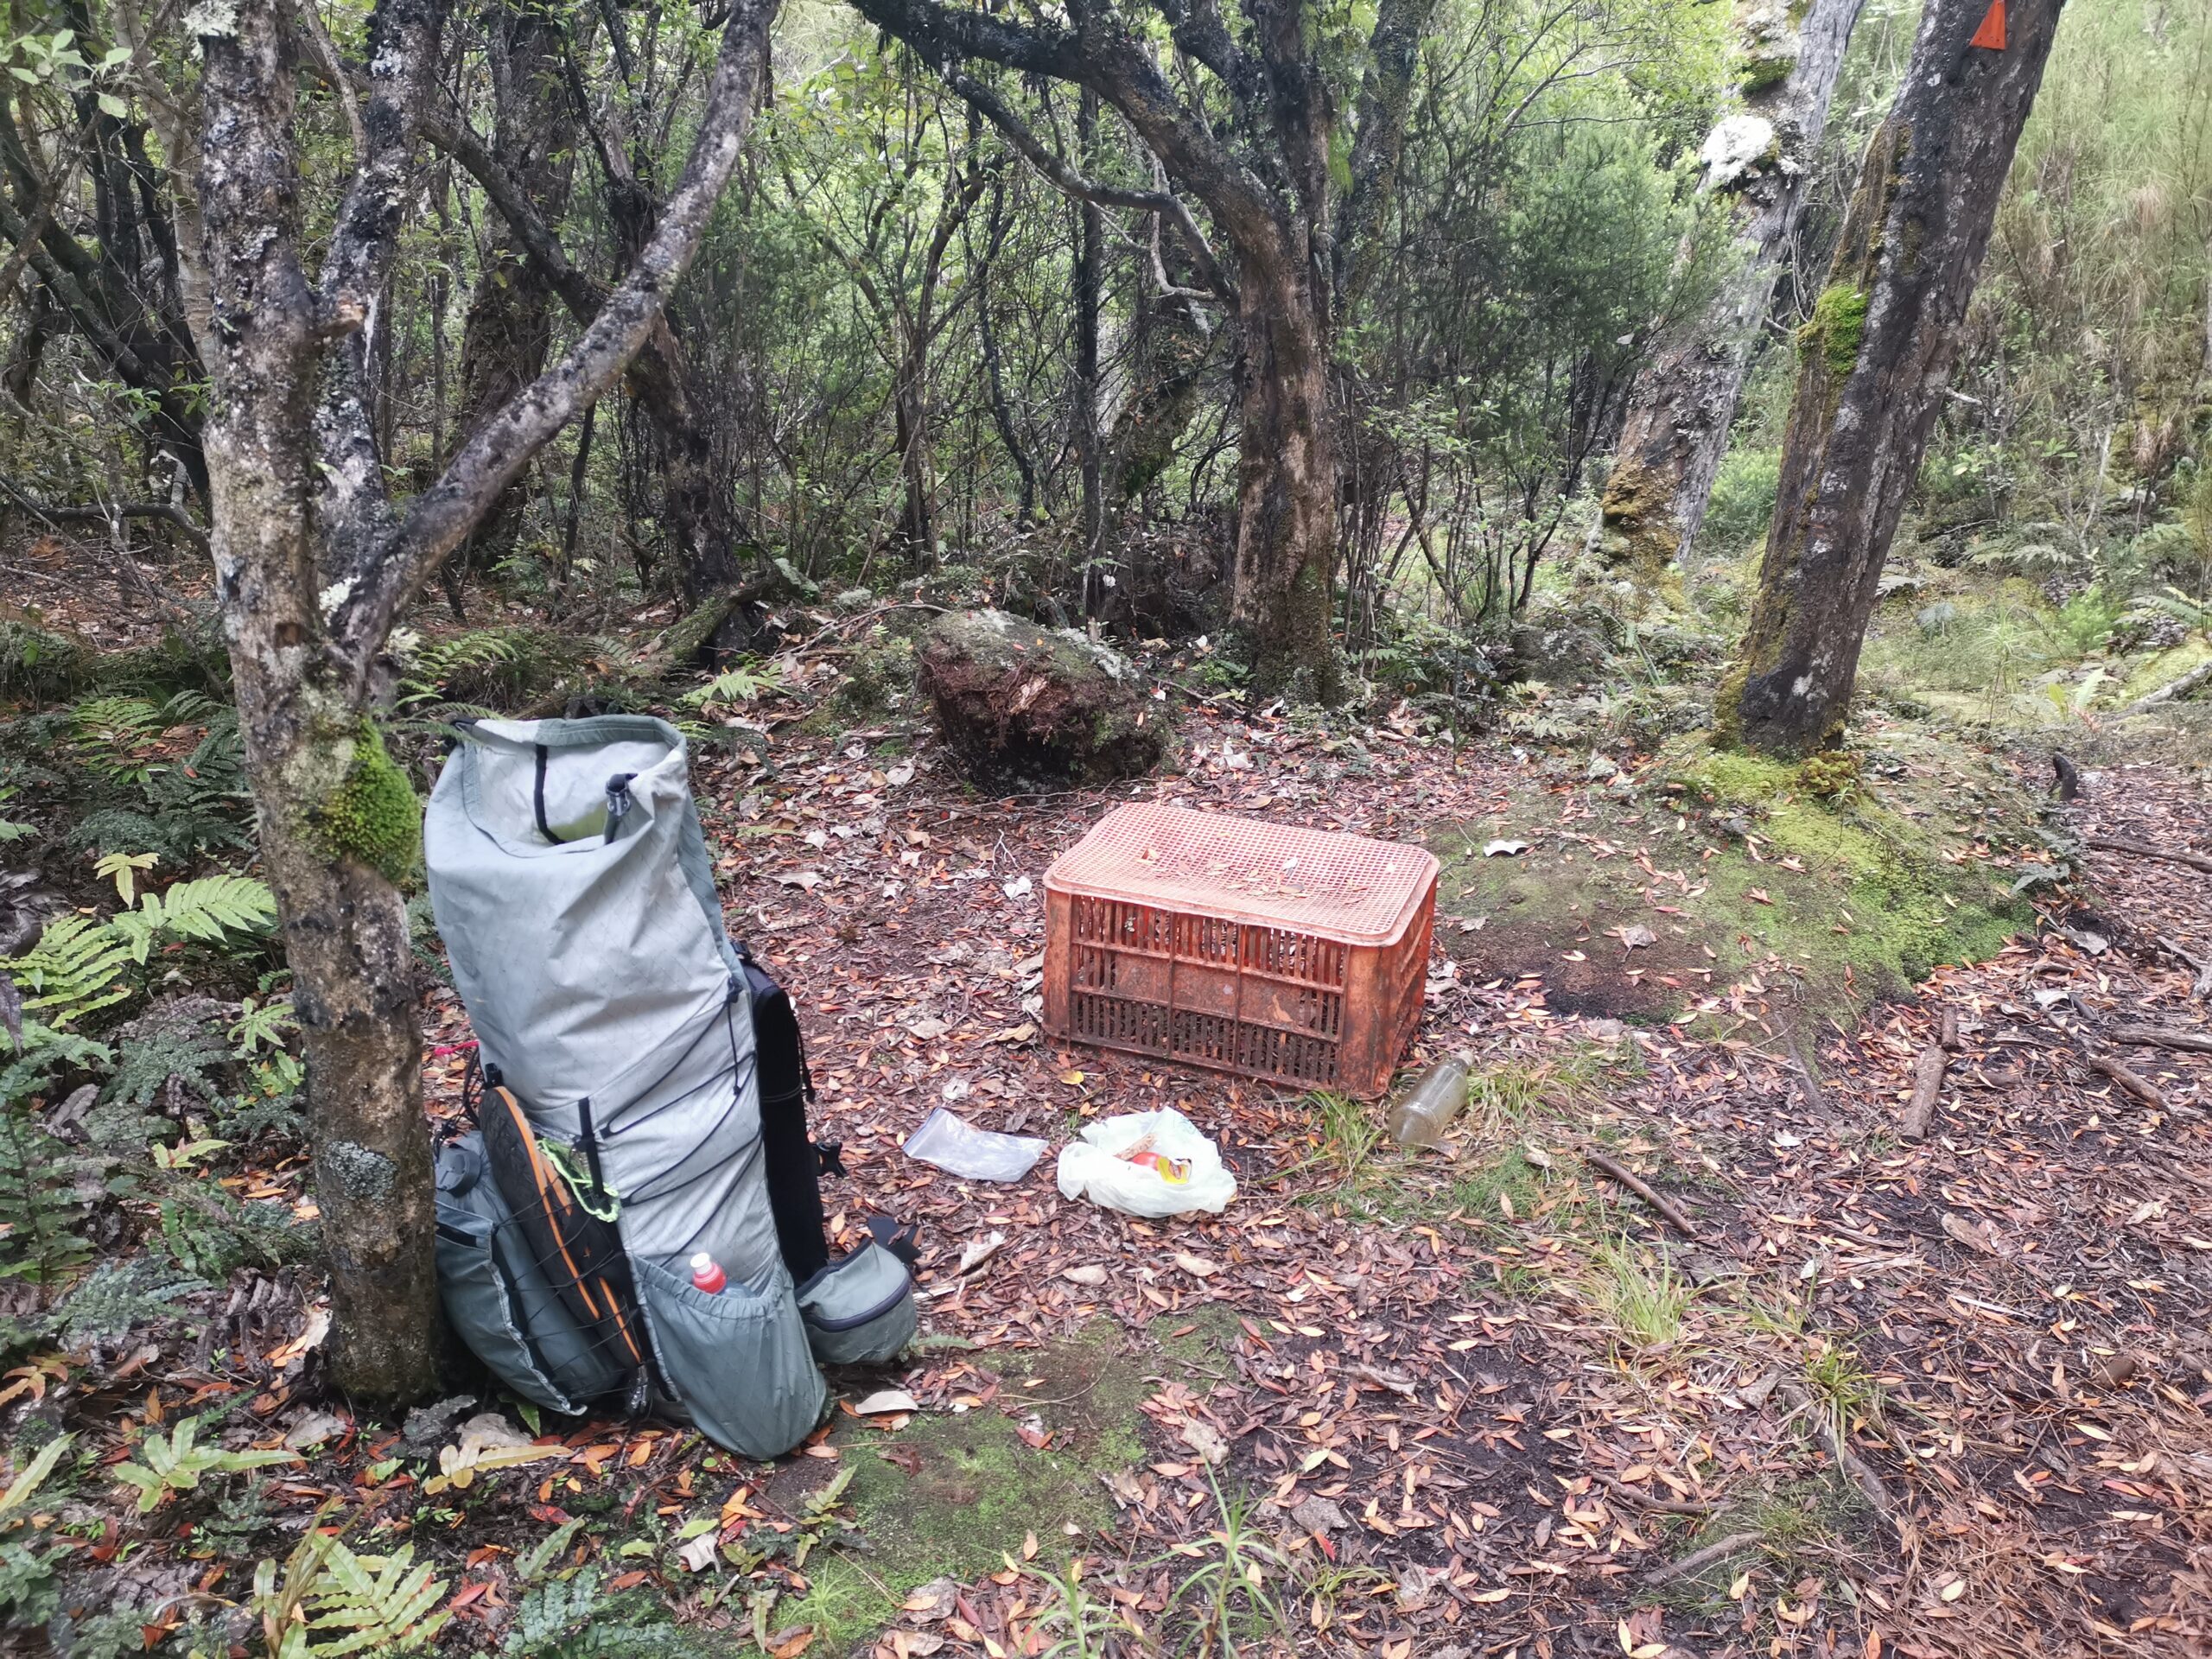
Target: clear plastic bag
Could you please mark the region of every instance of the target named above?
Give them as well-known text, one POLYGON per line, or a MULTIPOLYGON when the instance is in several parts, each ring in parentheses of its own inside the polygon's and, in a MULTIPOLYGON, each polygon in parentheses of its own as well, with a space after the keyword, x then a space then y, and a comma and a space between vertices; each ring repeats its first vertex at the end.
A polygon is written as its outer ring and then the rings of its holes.
POLYGON ((1067 1198, 1084 1197, 1104 1207, 1140 1217, 1163 1217, 1197 1211, 1220 1213, 1236 1196, 1236 1184, 1214 1143, 1172 1108, 1150 1112, 1117 1116, 1084 1128, 1081 1140, 1065 1147, 1059 1155, 1056 1176, 1060 1192, 1067 1198), (1156 1166, 1162 1161, 1179 1166, 1179 1178, 1173 1179, 1156 1166), (1131 1162, 1128 1154, 1140 1152, 1158 1154, 1151 1163, 1131 1162))
POLYGON ((941 1105, 934 1109, 902 1146, 906 1154, 964 1179, 1004 1182, 1019 1181, 1033 1169, 1048 1147, 1044 1139, 1011 1135, 978 1128, 941 1105))

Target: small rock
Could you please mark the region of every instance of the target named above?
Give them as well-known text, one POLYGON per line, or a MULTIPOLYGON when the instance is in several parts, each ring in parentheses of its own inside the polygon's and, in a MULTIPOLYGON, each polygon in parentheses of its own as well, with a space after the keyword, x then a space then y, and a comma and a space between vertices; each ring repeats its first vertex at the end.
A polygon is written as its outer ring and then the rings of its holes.
POLYGON ((1311 1533, 1324 1534, 1348 1528, 1351 1522, 1334 1500, 1310 1496, 1293 1508, 1291 1514, 1293 1520, 1311 1533))
POLYGON ((446 1441, 451 1423, 477 1403, 474 1395, 457 1395, 409 1411, 403 1425, 403 1444, 408 1453, 425 1459, 434 1456, 446 1441))
POLYGON ((1225 1438, 1210 1424, 1199 1418, 1185 1417, 1178 1423, 1178 1435, 1192 1452, 1209 1465, 1217 1465, 1225 1461, 1230 1454, 1230 1446, 1225 1438))
POLYGON ((915 1623, 934 1623, 950 1617, 962 1586, 950 1577, 940 1577, 910 1591, 902 1602, 901 1612, 915 1623))
POLYGON ((1103 1267, 1093 1264, 1075 1267, 1065 1269, 1061 1276, 1068 1281, 1079 1285, 1093 1287, 1102 1287, 1107 1282, 1108 1274, 1103 1267))
POLYGON ((1219 1271, 1218 1264, 1211 1261, 1184 1251, 1174 1252, 1173 1259, 1177 1266, 1193 1276, 1203 1280, 1219 1271))
POLYGON ((468 1419, 459 1429, 459 1445, 464 1459, 478 1456, 490 1451, 528 1448, 535 1444, 534 1437, 515 1427, 499 1413, 483 1413, 468 1419))
POLYGON ((1402 1612, 1415 1612, 1427 1604, 1435 1576, 1430 1569, 1417 1563, 1409 1563, 1397 1572, 1396 1604, 1402 1612))
POLYGON ((1624 947, 1629 950, 1651 947, 1657 943, 1656 936, 1651 929, 1640 924, 1630 924, 1621 929, 1619 936, 1624 947))
POLYGON ((719 1540, 717 1533, 710 1530, 690 1540, 680 1548, 677 1557, 685 1568, 694 1573, 703 1572, 715 1565, 717 1558, 719 1540))
POLYGON ((283 1445, 292 1450, 303 1450, 341 1437, 348 1427, 344 1421, 332 1414, 310 1411, 301 1417, 285 1434, 283 1445))
POLYGON ((1604 754, 1592 753, 1585 773, 1587 781, 1600 782, 1617 777, 1620 772, 1619 766, 1604 754))

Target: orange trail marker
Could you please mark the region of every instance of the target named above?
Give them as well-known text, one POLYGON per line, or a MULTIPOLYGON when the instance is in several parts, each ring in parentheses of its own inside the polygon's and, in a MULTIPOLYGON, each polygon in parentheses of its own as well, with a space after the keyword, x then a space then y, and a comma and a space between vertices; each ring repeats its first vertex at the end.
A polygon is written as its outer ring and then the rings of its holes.
POLYGON ((2000 51, 2005 49, 2006 43, 2006 18, 2005 0, 1992 0, 1992 3, 1970 42, 1970 47, 2000 51))

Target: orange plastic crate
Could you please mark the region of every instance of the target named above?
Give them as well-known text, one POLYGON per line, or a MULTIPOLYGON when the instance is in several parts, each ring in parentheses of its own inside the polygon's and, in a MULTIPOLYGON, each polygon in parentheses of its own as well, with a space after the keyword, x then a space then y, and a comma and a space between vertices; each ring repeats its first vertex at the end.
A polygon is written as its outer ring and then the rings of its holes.
POLYGON ((1130 804, 1114 810, 1048 870, 1044 1022, 1056 1038, 1279 1082, 1363 1096, 1380 1095, 1419 1020, 1433 926, 1438 861, 1418 847, 1154 804, 1130 804))

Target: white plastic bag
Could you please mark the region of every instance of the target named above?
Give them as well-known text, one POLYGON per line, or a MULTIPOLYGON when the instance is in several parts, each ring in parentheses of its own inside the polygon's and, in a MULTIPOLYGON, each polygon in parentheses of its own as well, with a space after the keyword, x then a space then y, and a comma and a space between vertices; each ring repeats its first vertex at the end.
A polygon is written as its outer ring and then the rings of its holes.
POLYGON ((1196 1211, 1220 1213, 1236 1196, 1236 1184, 1213 1143, 1176 1109, 1162 1109, 1153 1112, 1120 1115, 1085 1127, 1080 1141, 1067 1145, 1059 1154, 1056 1173, 1059 1191, 1067 1198, 1084 1197, 1103 1207, 1144 1217, 1164 1217, 1196 1211), (1152 1166, 1127 1160, 1123 1154, 1138 1147, 1188 1164, 1186 1179, 1172 1181, 1152 1166))

